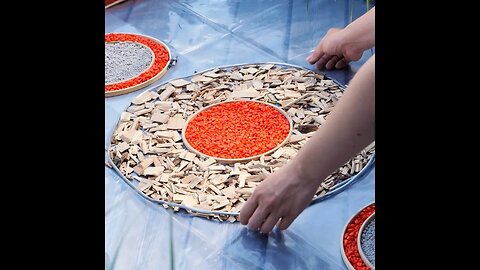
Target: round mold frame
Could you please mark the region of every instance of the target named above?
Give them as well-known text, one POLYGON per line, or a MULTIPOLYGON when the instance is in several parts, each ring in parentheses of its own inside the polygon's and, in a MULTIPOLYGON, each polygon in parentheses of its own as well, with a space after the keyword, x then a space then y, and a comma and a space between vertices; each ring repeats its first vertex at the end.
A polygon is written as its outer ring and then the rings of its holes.
POLYGON ((262 156, 272 153, 285 144, 289 139, 293 129, 293 124, 292 120, 289 116, 284 110, 279 107, 269 103, 255 100, 229 100, 207 106, 196 112, 189 117, 186 122, 182 130, 182 135, 181 133, 182 140, 185 145, 187 149, 196 154, 204 157, 211 158, 215 159, 217 162, 222 163, 230 164, 240 162, 247 162, 251 160, 259 158, 262 156), (281 113, 285 117, 289 123, 289 132, 283 141, 274 148, 267 151, 261 154, 249 157, 241 158, 231 158, 233 159, 216 157, 205 154, 196 149, 192 146, 190 144, 185 136, 185 132, 187 128, 189 123, 199 114, 210 108, 224 104, 233 102, 253 102, 265 105, 270 107, 281 113))
MULTIPOLYGON (((162 77, 166 73, 169 68, 172 61, 172 54, 170 48, 163 42, 155 38, 145 35, 134 33, 114 32, 104 34, 123 34, 134 35, 149 39, 154 42, 159 44, 166 48, 169 56, 169 59, 164 68, 158 73, 153 77, 139 84, 135 85, 129 87, 116 90, 109 91, 105 91, 105 97, 109 97, 121 95, 130 93, 141 89, 153 83, 162 77)), ((141 74, 150 68, 153 64, 155 60, 155 55, 153 51, 147 46, 141 43, 135 42, 136 43, 142 45, 150 49, 152 53, 153 57, 151 65, 146 69, 139 74, 141 74)), ((110 85, 116 84, 135 78, 135 77, 125 80, 121 81, 105 85, 105 86, 110 85)), ((125 41, 127 42, 134 42, 132 41, 125 41)), ((118 42, 116 41, 110 41, 113 42, 118 42)))
POLYGON ((104 85, 108 86, 106 85, 112 85, 122 83, 126 81, 130 80, 138 76, 152 67, 154 62, 155 62, 155 59, 153 50, 149 47, 142 43, 135 42, 131 41, 113 41, 107 43, 131 43, 142 46, 148 50, 152 56, 152 59, 148 67, 143 70, 138 74, 132 77, 126 79, 111 83, 107 84, 104 85))
MULTIPOLYGON (((343 242, 345 233, 348 226, 362 211, 370 206, 375 204, 375 201, 373 201, 363 207, 360 208, 348 221, 345 225, 342 231, 341 238, 340 242, 342 259, 343 259, 344 263, 347 267, 350 270, 356 270, 350 262, 347 257, 345 253, 344 244, 343 242)), ((367 219, 372 216, 370 215, 367 219)), ((357 241, 358 243, 358 239, 357 237, 357 241)), ((375 213, 374 211, 373 214, 375 213)))

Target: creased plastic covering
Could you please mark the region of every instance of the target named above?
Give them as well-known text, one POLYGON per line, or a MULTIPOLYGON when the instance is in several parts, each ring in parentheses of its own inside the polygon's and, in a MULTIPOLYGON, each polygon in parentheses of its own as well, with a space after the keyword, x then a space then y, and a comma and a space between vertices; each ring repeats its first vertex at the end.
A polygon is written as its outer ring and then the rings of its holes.
MULTIPOLYGON (((349 218, 365 205, 374 201, 374 188, 375 168, 371 165, 362 177, 343 191, 325 200, 308 207, 286 231, 275 230, 268 236, 249 231, 239 223, 212 221, 182 213, 174 213, 142 198, 111 169, 105 168, 105 269, 339 269, 346 269, 340 254, 341 234, 349 218)), ((129 32, 149 35, 165 42, 172 50, 178 61, 154 86, 174 78, 187 76, 212 67, 242 63, 283 62, 313 68, 304 60, 330 27, 342 27, 365 12, 365 1, 317 0, 265 1, 243 0, 181 1, 157 0, 135 1, 131 0, 105 10, 105 32, 129 32)), ((130 94, 105 99, 105 134, 106 146, 121 113, 141 90, 130 94)), ((367 51, 359 62, 352 64, 351 69, 322 72, 343 84, 347 83, 359 67, 372 53, 367 51)))

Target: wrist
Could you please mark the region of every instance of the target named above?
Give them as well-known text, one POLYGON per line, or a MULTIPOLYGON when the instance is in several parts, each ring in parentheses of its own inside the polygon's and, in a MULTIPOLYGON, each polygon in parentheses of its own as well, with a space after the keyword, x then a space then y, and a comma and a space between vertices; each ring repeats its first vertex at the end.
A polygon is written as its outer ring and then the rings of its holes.
POLYGON ((293 178, 297 179, 300 184, 309 186, 316 189, 321 183, 327 175, 323 175, 320 170, 318 170, 319 166, 313 166, 307 162, 303 161, 298 155, 297 157, 287 164, 290 168, 292 175, 293 173, 293 178))
POLYGON ((341 43, 341 50, 344 54, 347 52, 352 52, 361 53, 366 50, 374 46, 374 30, 370 31, 369 29, 365 29, 357 27, 356 25, 350 24, 345 27, 341 32, 340 35, 344 42, 341 43))

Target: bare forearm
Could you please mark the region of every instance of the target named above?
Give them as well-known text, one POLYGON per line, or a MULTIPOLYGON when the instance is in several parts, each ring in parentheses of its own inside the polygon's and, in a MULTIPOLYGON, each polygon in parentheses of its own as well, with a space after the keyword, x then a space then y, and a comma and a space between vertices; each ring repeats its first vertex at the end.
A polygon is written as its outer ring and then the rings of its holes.
MULTIPOLYGON (((348 47, 361 48, 362 50, 366 50, 370 48, 375 46, 375 6, 373 8, 353 22, 348 25, 344 28, 343 34, 346 41, 343 47, 348 47)), ((349 48, 344 48, 345 51, 349 48)))
POLYGON ((337 169, 374 140, 375 136, 375 112, 374 108, 375 88, 375 55, 373 55, 357 73, 351 81, 347 89, 325 122, 316 133, 302 148, 291 162, 290 166, 293 166, 306 180, 319 184, 330 174, 337 169))
POLYGON ((372 56, 362 67, 353 78, 348 88, 324 124, 308 142, 304 145, 295 158, 269 176, 259 185, 255 189, 252 195, 242 208, 240 214, 241 224, 248 225, 251 230, 259 230, 264 233, 270 232, 276 223, 280 230, 287 228, 311 201, 320 183, 332 172, 374 140, 375 122, 374 100, 375 86, 375 56, 372 56))

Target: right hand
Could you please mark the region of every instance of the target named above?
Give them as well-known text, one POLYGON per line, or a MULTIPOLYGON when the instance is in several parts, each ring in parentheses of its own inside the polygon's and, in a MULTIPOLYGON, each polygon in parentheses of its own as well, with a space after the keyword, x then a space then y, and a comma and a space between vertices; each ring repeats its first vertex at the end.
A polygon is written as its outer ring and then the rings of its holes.
POLYGON ((334 68, 339 69, 346 67, 349 62, 358 60, 362 57, 364 49, 359 47, 355 41, 349 41, 344 29, 336 28, 330 28, 327 33, 320 41, 312 53, 312 54, 307 57, 307 61, 312 65, 316 63, 316 67, 319 69, 324 69, 322 68, 330 69, 334 68))

